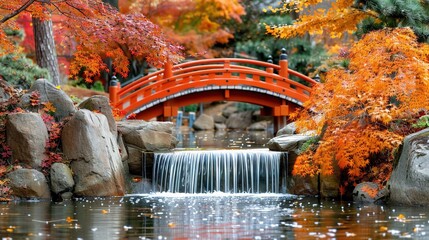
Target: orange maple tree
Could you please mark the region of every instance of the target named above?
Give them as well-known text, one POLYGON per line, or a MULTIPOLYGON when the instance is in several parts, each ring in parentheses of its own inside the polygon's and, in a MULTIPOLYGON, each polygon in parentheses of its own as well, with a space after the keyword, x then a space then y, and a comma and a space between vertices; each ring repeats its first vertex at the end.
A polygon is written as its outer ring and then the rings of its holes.
POLYGON ((82 75, 87 81, 91 81, 98 76, 102 70, 108 70, 106 65, 103 61, 104 58, 112 58, 113 71, 124 76, 128 75, 130 55, 136 59, 144 59, 150 64, 160 67, 168 60, 175 62, 181 59, 182 48, 168 40, 159 27, 151 22, 143 14, 122 14, 108 4, 104 4, 101 0, 90 0, 86 1, 74 0, 62 1, 14 0, 0 2, 0 44, 0 55, 11 53, 19 50, 12 40, 6 36, 6 32, 11 29, 17 29, 16 16, 24 12, 30 13, 34 17, 42 19, 49 19, 51 15, 62 15, 67 19, 61 23, 62 32, 65 36, 65 44, 70 48, 76 48, 70 68, 70 72, 72 76, 82 75))
POLYGON ((173 38, 185 47, 189 54, 194 55, 209 57, 213 56, 214 52, 209 50, 214 44, 219 43, 223 44, 228 42, 233 37, 232 30, 223 26, 225 22, 231 20, 241 22, 240 16, 245 13, 244 7, 241 5, 239 0, 171 0, 161 1, 139 0, 125 0, 119 3, 121 11, 126 12, 138 12, 142 13, 155 23, 159 25, 173 38))
POLYGON ((429 106, 429 44, 417 43, 417 38, 411 29, 407 28, 377 30, 366 35, 342 56, 350 61, 348 67, 331 69, 327 74, 325 83, 317 86, 303 109, 296 115, 297 125, 302 129, 316 129, 319 135, 320 141, 306 150, 303 154, 298 157, 293 173, 302 175, 333 174, 335 164, 348 173, 348 180, 353 183, 363 179, 373 181, 382 184, 389 178, 392 167, 393 154, 401 143, 405 132, 399 131, 402 126, 410 126, 417 115, 427 110, 429 106), (375 156, 384 158, 380 162, 375 156))

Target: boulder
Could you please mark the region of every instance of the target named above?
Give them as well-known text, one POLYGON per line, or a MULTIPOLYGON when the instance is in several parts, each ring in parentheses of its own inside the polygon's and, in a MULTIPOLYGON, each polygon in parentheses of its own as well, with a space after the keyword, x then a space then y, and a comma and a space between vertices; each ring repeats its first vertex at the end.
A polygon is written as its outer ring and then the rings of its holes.
POLYGON ((96 95, 91 97, 80 103, 78 107, 81 109, 87 109, 91 111, 96 111, 101 113, 105 115, 107 119, 109 125, 110 131, 115 135, 113 136, 117 136, 117 127, 116 122, 113 115, 111 106, 110 105, 110 100, 105 96, 100 95, 96 95))
POLYGON ((201 114, 195 121, 192 127, 196 130, 198 131, 205 130, 213 130, 215 125, 215 123, 213 117, 209 115, 205 114, 201 114))
POLYGON ((132 174, 136 175, 145 176, 147 177, 152 174, 151 170, 153 165, 154 154, 150 152, 145 152, 140 149, 130 146, 128 147, 129 153, 129 157, 128 161, 129 171, 132 174))
MULTIPOLYGON (((123 139, 126 146, 130 145, 140 149, 143 151, 158 151, 168 150, 172 149, 176 147, 177 141, 174 130, 174 124, 170 122, 150 122, 131 120, 118 122, 118 131, 123 135, 123 139)), ((129 149, 128 150, 128 154, 130 154, 129 149)))
POLYGON ((119 132, 117 137, 117 141, 119 148, 122 161, 126 161, 128 158, 128 154, 127 149, 125 145, 125 143, 123 139, 122 133, 119 132))
POLYGON ((125 191, 124 169, 119 151, 119 148, 116 139, 111 132, 106 117, 102 114, 89 111, 85 109, 81 109, 65 124, 62 133, 63 152, 66 158, 71 161, 71 168, 75 175, 75 185, 74 194, 78 196, 111 196, 124 195, 125 191))
POLYGON ((53 163, 50 170, 51 188, 52 192, 56 194, 60 194, 66 192, 72 192, 75 183, 74 182, 71 169, 65 164, 61 163, 53 163))
POLYGON ((7 174, 6 177, 11 180, 9 186, 12 190, 12 195, 22 198, 30 198, 47 199, 51 198, 49 186, 45 177, 42 173, 34 169, 18 169, 14 171, 7 174))
POLYGON ((311 136, 298 134, 296 135, 284 135, 278 136, 273 138, 268 141, 267 146, 270 150, 277 151, 298 151, 302 144, 311 139, 311 136))
POLYGON ((7 143, 10 147, 12 151, 12 158, 17 160, 22 163, 29 165, 33 168, 40 169, 42 161, 46 157, 45 152, 45 146, 49 136, 47 129, 40 115, 35 113, 15 113, 7 115, 6 127, 7 143))
POLYGON ((362 182, 355 186, 354 190, 353 191, 353 201, 357 202, 368 203, 374 203, 387 197, 387 193, 388 193, 387 189, 380 189, 378 184, 371 182, 362 182))
POLYGON ((226 122, 226 125, 228 129, 245 129, 251 125, 252 124, 252 120, 253 112, 251 111, 246 111, 244 112, 234 113, 230 115, 226 122))
POLYGON ((215 123, 215 129, 218 130, 225 130, 226 129, 226 125, 221 123, 215 123))
POLYGON ((171 122, 147 122, 143 120, 126 120, 118 122, 117 123, 117 127, 119 132, 121 132, 124 136, 132 132, 138 131, 141 130, 151 130, 159 132, 163 132, 171 134, 175 134, 175 125, 171 122))
POLYGON ((296 127, 294 122, 288 124, 287 125, 279 130, 278 131, 276 134, 276 136, 286 135, 295 134, 296 132, 296 127))
POLYGON ((226 118, 222 115, 215 115, 214 114, 213 119, 215 123, 224 124, 226 122, 226 118))
POLYGON ((51 102, 56 109, 54 115, 57 120, 60 120, 76 112, 73 102, 67 94, 61 90, 56 88, 52 83, 45 79, 37 79, 33 84, 27 93, 22 96, 20 102, 20 107, 25 109, 34 110, 30 103, 30 97, 32 92, 37 91, 40 93, 40 102, 51 102))
POLYGON ((254 131, 266 131, 268 129, 269 123, 268 121, 261 121, 254 123, 250 125, 247 129, 247 130, 254 131))
POLYGON ((238 111, 237 107, 229 105, 227 107, 222 110, 222 114, 225 118, 229 118, 233 113, 237 113, 238 111))
POLYGON ((401 154, 396 166, 395 165, 390 179, 388 183, 388 187, 390 190, 390 202, 395 204, 418 205, 429 205, 429 131, 429 127, 423 130, 405 137, 401 154))

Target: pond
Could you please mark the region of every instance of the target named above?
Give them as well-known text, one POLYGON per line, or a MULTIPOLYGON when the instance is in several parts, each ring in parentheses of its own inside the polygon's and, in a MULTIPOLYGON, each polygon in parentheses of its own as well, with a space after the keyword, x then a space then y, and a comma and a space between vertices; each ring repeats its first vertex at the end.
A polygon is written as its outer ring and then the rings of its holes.
MULTIPOLYGON (((37 201, 0 203, 0 236, 4 239, 212 239, 395 239, 402 238, 429 239, 429 208, 382 205, 361 205, 346 201, 320 200, 315 197, 303 197, 286 194, 255 194, 245 193, 229 194, 216 191, 209 194, 157 193, 128 195, 124 197, 81 199, 59 203, 37 201)), ((272 135, 268 130, 259 132, 188 132, 178 134, 179 150, 197 150, 227 148, 240 149, 263 148, 272 135)))
POLYGON ((81 199, 71 202, 58 203, 44 202, 30 202, 0 204, 0 234, 3 239, 347 239, 396 239, 403 238, 426 239, 429 229, 428 209, 393 206, 371 205, 361 206, 350 202, 320 201, 316 198, 301 198, 288 195, 272 194, 255 195, 245 194, 231 195, 219 193, 210 195, 150 194, 111 198, 81 199))

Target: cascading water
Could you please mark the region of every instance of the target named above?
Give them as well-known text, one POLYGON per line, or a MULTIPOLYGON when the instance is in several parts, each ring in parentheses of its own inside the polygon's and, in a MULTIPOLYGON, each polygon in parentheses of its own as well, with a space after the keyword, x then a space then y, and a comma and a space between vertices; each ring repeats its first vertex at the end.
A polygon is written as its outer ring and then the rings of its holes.
POLYGON ((210 193, 214 192, 237 193, 279 193, 280 175, 280 165, 281 157, 285 153, 269 151, 265 149, 247 149, 245 150, 222 150, 200 151, 180 151, 165 153, 155 153, 152 184, 153 184, 153 191, 160 192, 183 193, 210 193))

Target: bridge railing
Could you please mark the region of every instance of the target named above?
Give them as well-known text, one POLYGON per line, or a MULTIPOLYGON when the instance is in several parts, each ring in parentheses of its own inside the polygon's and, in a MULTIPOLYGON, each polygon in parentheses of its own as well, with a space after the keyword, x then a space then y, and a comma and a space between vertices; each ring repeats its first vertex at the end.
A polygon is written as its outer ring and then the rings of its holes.
POLYGON ((310 78, 298 72, 288 69, 287 60, 280 60, 279 65, 254 60, 230 58, 220 58, 216 59, 208 59, 200 60, 173 65, 169 63, 166 64, 164 69, 145 76, 138 80, 132 83, 122 87, 118 86, 112 86, 109 88, 112 104, 116 107, 130 111, 143 102, 147 103, 190 88, 199 88, 212 85, 219 86, 250 86, 259 88, 279 94, 285 94, 299 102, 304 102, 309 96, 312 88, 317 82, 310 78), (307 83, 303 84, 289 79, 289 75, 293 75, 307 83))

